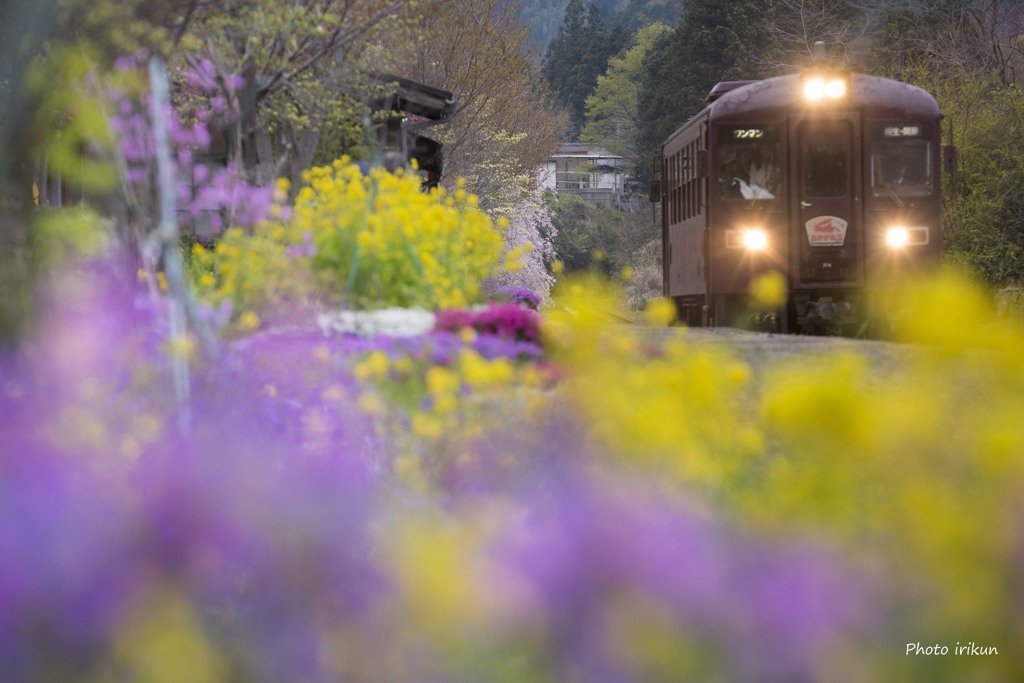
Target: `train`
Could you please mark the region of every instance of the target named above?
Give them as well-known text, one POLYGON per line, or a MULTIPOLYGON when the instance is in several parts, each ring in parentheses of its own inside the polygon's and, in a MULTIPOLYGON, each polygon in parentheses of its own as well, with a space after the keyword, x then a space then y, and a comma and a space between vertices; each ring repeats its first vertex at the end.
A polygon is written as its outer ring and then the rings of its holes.
POLYGON ((925 90, 903 82, 853 71, 828 68, 819 63, 803 72, 758 80, 720 82, 711 89, 704 108, 668 137, 661 148, 657 181, 651 189, 661 208, 663 293, 675 303, 679 321, 689 326, 749 326, 781 332, 871 336, 891 323, 892 311, 885 311, 887 296, 915 275, 936 266, 942 257, 941 176, 955 161, 955 148, 942 146, 942 116, 935 98, 925 90), (770 274, 785 284, 785 296, 776 309, 758 310, 751 306, 750 291, 756 280, 770 274))

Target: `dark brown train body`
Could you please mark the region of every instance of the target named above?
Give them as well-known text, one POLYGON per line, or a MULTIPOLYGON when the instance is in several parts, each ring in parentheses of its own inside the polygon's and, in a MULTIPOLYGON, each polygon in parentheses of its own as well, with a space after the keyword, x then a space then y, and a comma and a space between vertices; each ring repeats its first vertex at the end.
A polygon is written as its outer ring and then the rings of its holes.
POLYGON ((752 281, 772 270, 782 275, 787 286, 787 303, 759 319, 780 331, 863 332, 876 317, 881 296, 909 275, 937 262, 941 258, 940 187, 940 111, 932 95, 914 86, 867 74, 834 73, 781 76, 760 81, 721 83, 712 90, 706 107, 666 140, 660 157, 664 293, 676 302, 682 321, 691 325, 732 325, 751 318, 747 303, 752 281))

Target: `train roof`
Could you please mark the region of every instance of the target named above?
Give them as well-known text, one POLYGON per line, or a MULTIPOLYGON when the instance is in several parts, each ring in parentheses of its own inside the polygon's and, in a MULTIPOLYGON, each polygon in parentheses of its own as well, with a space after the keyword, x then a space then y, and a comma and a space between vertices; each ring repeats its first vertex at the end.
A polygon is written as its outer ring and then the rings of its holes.
MULTIPOLYGON (((776 114, 781 110, 797 111, 805 107, 802 89, 802 78, 798 73, 751 82, 730 82, 712 89, 712 94, 716 96, 706 109, 710 120, 745 119, 776 114)), ((919 87, 891 79, 859 73, 849 73, 850 92, 843 100, 851 105, 845 108, 842 103, 814 105, 820 107, 858 109, 871 109, 874 116, 882 118, 937 118, 940 114, 938 104, 932 95, 919 87)))

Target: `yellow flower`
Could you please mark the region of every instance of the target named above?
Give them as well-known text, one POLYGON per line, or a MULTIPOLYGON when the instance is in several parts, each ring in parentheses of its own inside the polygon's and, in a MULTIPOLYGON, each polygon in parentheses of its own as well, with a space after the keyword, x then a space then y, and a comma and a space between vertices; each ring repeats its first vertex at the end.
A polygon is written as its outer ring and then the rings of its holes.
POLYGON ((170 356, 187 360, 191 360, 195 357, 197 348, 196 339, 190 334, 186 333, 170 338, 165 345, 165 350, 170 356))
POLYGON ((403 355, 394 362, 394 368, 396 372, 402 375, 407 375, 413 371, 415 367, 413 360, 409 357, 403 355))
MULTIPOLYGON (((366 177, 350 159, 342 157, 329 166, 317 167, 303 173, 303 187, 296 193, 291 218, 286 222, 269 223, 248 233, 232 228, 223 235, 208 261, 216 275, 213 284, 196 272, 194 281, 202 295, 218 301, 230 297, 237 309, 260 312, 263 305, 308 295, 309 282, 323 283, 334 296, 344 297, 357 307, 418 306, 430 309, 469 304, 480 300, 480 283, 502 270, 504 246, 501 231, 507 220, 493 221, 475 205, 463 182, 456 182, 457 201, 448 201, 444 192, 423 194, 418 177, 412 174, 393 174, 377 167, 366 177), (315 245, 317 259, 289 259, 293 246, 315 245)), ((275 186, 275 200, 283 202, 290 187, 281 180, 275 186)))
POLYGON ((422 476, 419 458, 413 455, 403 455, 395 458, 393 465, 393 470, 396 476, 403 480, 414 481, 422 476))
POLYGON ((420 438, 431 440, 439 439, 443 435, 444 431, 442 422, 437 417, 422 413, 416 413, 412 418, 411 426, 414 435, 420 438))
POLYGON ((285 178, 279 178, 276 182, 273 196, 273 200, 278 203, 284 202, 287 198, 291 185, 289 180, 285 178))
POLYGON ((752 282, 750 291, 752 303, 755 307, 769 310, 779 308, 786 300, 786 281, 784 275, 775 271, 761 275, 752 282))
POLYGON ((237 329, 243 332, 250 332, 255 330, 260 326, 261 321, 258 315, 251 311, 244 311, 240 317, 236 325, 237 329))
POLYGON ((439 366, 432 366, 427 370, 426 379, 426 385, 429 393, 436 396, 444 394, 448 394, 457 392, 461 385, 460 380, 456 374, 449 369, 439 366))
POLYGON ((645 312, 645 316, 650 324, 656 326, 666 326, 672 324, 676 319, 677 312, 674 304, 671 299, 659 297, 651 300, 648 304, 645 312))
POLYGON ((367 359, 367 363, 372 376, 381 376, 387 374, 389 369, 390 363, 387 353, 381 350, 377 350, 370 354, 367 359))
POLYGON ((466 382, 476 388, 500 385, 507 383, 513 377, 513 368, 508 358, 499 358, 489 361, 472 350, 465 350, 460 353, 460 365, 466 382))
POLYGON ((207 635, 201 606, 193 605, 179 588, 156 581, 141 592, 137 601, 131 605, 114 637, 108 654, 117 669, 132 671, 139 679, 152 683, 170 683, 178 681, 192 681, 196 683, 216 683, 227 680, 229 668, 221 651, 207 635))

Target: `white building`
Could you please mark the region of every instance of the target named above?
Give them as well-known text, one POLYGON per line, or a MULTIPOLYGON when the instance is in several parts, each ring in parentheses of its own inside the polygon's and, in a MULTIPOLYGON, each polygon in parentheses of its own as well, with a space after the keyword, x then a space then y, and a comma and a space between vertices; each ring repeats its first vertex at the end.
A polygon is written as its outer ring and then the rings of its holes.
POLYGON ((623 157, 612 154, 605 149, 592 144, 580 143, 563 143, 558 150, 546 163, 541 173, 541 186, 557 193, 569 193, 576 194, 587 201, 617 207, 623 202, 625 194, 625 166, 623 157))

